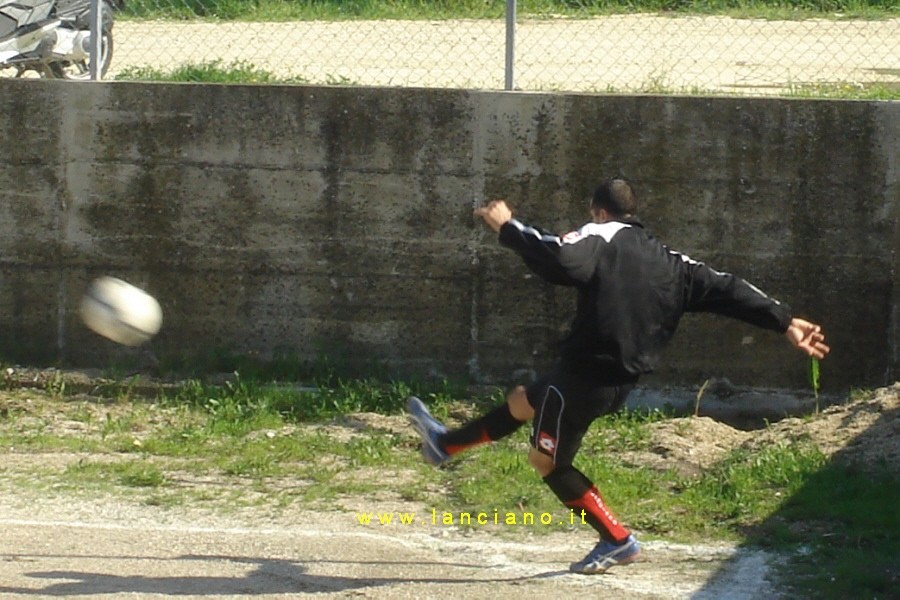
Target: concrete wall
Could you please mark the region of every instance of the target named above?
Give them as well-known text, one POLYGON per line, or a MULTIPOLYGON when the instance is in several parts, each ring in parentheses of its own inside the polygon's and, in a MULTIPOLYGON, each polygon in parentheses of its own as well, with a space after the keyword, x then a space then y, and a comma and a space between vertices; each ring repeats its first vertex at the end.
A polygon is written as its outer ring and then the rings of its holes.
MULTIPOLYGON (((379 360, 405 373, 430 373, 504 383, 547 364, 551 340, 560 336, 570 320, 572 292, 541 284, 470 215, 475 204, 494 197, 507 197, 522 219, 563 232, 586 220, 586 198, 597 181, 622 173, 636 183, 648 228, 678 250, 745 277, 826 327, 835 350, 821 370, 825 389, 880 385, 897 373, 897 217, 900 194, 900 103, 768 99, 534 94, 441 90, 191 85, 0 80, 0 357, 8 361, 104 365, 123 351, 86 330, 76 315, 77 302, 90 280, 101 274, 113 274, 145 288, 162 302, 166 322, 151 348, 160 356, 200 354, 214 348, 265 356, 287 349, 309 357, 325 349, 352 361, 379 360)), ((688 315, 651 385, 698 385, 709 376, 726 377, 738 385, 806 388, 807 363, 778 336, 715 316, 688 315)))

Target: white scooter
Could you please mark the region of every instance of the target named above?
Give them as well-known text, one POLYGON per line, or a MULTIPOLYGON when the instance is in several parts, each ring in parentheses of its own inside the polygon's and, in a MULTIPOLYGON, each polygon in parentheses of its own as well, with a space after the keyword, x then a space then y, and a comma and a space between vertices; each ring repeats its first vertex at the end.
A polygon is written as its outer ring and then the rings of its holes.
MULTIPOLYGON (((21 77, 28 72, 36 72, 40 77, 75 79, 88 79, 91 44, 89 20, 90 12, 90 0, 0 0, 0 70, 15 69, 15 77, 21 77)), ((102 0, 101 52, 100 73, 105 74, 111 62, 113 46, 112 30, 113 22, 113 5, 107 0, 102 0)))

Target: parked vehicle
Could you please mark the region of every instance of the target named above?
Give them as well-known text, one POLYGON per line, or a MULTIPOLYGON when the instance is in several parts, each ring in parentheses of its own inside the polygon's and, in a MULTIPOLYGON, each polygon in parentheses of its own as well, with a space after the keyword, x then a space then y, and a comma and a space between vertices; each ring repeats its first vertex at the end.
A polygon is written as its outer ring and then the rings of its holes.
MULTIPOLYGON (((88 79, 91 47, 90 24, 90 0, 0 0, 0 70, 15 69, 17 78, 30 71, 47 78, 88 79)), ((115 5, 109 0, 102 0, 101 52, 100 73, 105 74, 111 62, 113 49, 113 9, 122 5, 115 5)))

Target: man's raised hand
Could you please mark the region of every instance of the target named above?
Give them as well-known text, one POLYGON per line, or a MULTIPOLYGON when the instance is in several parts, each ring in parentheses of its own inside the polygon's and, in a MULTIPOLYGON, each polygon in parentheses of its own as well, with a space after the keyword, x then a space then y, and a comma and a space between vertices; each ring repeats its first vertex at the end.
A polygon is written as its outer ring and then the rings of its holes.
POLYGON ((496 232, 499 232, 502 225, 509 221, 512 217, 512 212, 504 200, 493 200, 485 206, 479 207, 474 210, 474 215, 482 218, 487 225, 496 232))

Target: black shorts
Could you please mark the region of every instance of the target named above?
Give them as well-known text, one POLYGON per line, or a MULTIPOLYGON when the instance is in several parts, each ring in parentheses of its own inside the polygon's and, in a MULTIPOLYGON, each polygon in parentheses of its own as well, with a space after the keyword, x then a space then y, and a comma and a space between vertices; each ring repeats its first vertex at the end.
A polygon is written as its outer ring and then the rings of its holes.
POLYGON ((553 458, 554 464, 560 466, 571 464, 591 423, 599 417, 619 410, 635 384, 631 382, 618 385, 603 383, 577 375, 559 366, 525 388, 528 401, 535 411, 530 442, 538 451, 553 458))

